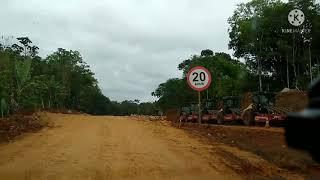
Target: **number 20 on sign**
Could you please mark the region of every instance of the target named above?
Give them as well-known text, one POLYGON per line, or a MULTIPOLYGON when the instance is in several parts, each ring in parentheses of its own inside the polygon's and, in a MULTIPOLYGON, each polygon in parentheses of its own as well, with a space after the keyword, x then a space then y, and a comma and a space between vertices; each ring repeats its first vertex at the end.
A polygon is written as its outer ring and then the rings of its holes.
POLYGON ((187 81, 190 87, 195 90, 200 92, 201 91, 205 90, 205 89, 209 88, 209 87, 211 83, 211 74, 206 68, 199 66, 193 68, 188 72, 187 77, 187 81))
POLYGON ((201 96, 200 92, 207 89, 210 86, 211 82, 211 74, 206 68, 199 66, 192 68, 188 73, 186 78, 187 78, 188 85, 193 89, 197 91, 198 91, 198 110, 199 110, 198 114, 198 118, 200 125, 201 123, 201 96))

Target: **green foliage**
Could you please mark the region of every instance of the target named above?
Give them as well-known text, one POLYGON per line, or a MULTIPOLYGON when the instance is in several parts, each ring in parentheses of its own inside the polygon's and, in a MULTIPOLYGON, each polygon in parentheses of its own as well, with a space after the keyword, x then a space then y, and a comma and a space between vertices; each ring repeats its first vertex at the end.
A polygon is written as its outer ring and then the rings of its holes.
POLYGON ((195 55, 191 58, 182 62, 178 65, 178 69, 183 71, 183 76, 180 80, 179 78, 170 79, 166 82, 159 85, 157 89, 151 94, 159 98, 157 104, 162 108, 160 109, 166 110, 172 108, 177 108, 182 106, 193 102, 197 102, 197 93, 188 86, 186 80, 186 75, 189 70, 193 67, 198 66, 202 66, 206 68, 211 72, 212 78, 212 83, 208 90, 202 93, 202 98, 207 98, 207 94, 209 99, 220 98, 224 96, 233 95, 239 95, 243 90, 253 89, 251 83, 247 81, 251 74, 247 70, 244 64, 237 60, 232 59, 230 55, 223 53, 215 53, 214 55, 200 56, 195 55))
POLYGON ((212 78, 212 84, 208 90, 210 95, 216 97, 220 97, 228 95, 234 95, 239 94, 241 90, 246 87, 242 86, 243 82, 248 75, 247 71, 244 64, 237 60, 232 59, 230 56, 224 53, 217 53, 213 56, 207 57, 197 56, 193 56, 189 64, 185 66, 182 70, 185 78, 186 73, 193 67, 198 66, 202 66, 206 68, 211 72, 212 78))
POLYGON ((111 112, 108 114, 115 115, 122 115, 120 116, 127 115, 135 114, 144 115, 158 115, 159 109, 156 103, 148 102, 142 102, 141 104, 139 100, 127 100, 120 102, 112 101, 110 106, 109 107, 108 112, 111 112))
POLYGON ((156 103, 147 102, 143 102, 145 103, 140 103, 138 108, 139 108, 138 114, 149 115, 158 115, 158 110, 155 104, 156 103))
POLYGON ((194 101, 195 97, 197 97, 197 95, 194 91, 189 88, 186 82, 187 81, 183 79, 173 78, 175 79, 170 79, 166 81, 166 82, 159 85, 157 89, 153 92, 152 91, 152 95, 158 97, 159 99, 157 103, 160 108, 161 106, 161 109, 166 110, 171 108, 175 108, 181 106, 182 104, 194 101))
POLYGON ((30 79, 31 78, 30 73, 31 65, 31 61, 29 58, 28 60, 20 61, 16 61, 15 67, 16 69, 16 77, 19 94, 23 89, 23 88, 30 79))
POLYGON ((218 98, 231 95, 240 95, 247 91, 257 91, 259 86, 258 77, 261 73, 262 85, 262 90, 267 91, 278 91, 287 86, 305 89, 310 82, 310 70, 314 78, 320 75, 319 65, 320 59, 320 5, 316 4, 314 0, 290 0, 287 4, 279 0, 252 0, 248 2, 239 4, 228 21, 230 25, 229 31, 229 48, 234 51, 234 56, 245 60, 245 64, 233 59, 227 53, 217 53, 213 54, 211 50, 203 50, 200 56, 195 55, 190 58, 185 60, 178 65, 178 69, 184 72, 181 79, 170 79, 166 82, 159 85, 152 95, 159 98, 158 103, 162 109, 166 109, 180 107, 185 103, 196 102, 197 96, 185 84, 185 77, 187 73, 192 67, 199 66, 204 66, 211 72, 213 81, 208 90, 202 93, 202 99, 208 95, 210 99, 218 98), (295 29, 287 20, 288 13, 295 8, 301 9, 305 13, 306 19, 303 25, 298 28, 303 29, 311 29, 311 32, 305 31, 292 33, 282 33, 282 29, 295 29), (261 69, 257 68, 260 61, 261 69), (309 56, 313 60, 309 63, 309 56), (310 46, 311 54, 308 52, 310 46), (311 43, 306 42, 310 39, 311 43))
POLYGON ((201 56, 212 56, 213 55, 213 51, 209 49, 205 49, 207 50, 202 50, 201 52, 201 56))
POLYGON ((310 76, 309 72, 310 64, 308 60, 308 43, 305 42, 312 37, 311 46, 312 62, 311 67, 317 64, 316 59, 320 56, 319 51, 319 34, 320 28, 319 24, 320 14, 320 6, 312 0, 303 1, 301 0, 292 0, 287 3, 277 0, 253 0, 249 2, 239 4, 233 15, 228 21, 230 25, 229 34, 230 39, 229 46, 234 52, 234 56, 246 59, 246 64, 250 71, 256 75, 258 74, 258 61, 260 58, 262 74, 264 79, 275 79, 274 85, 271 86, 272 90, 279 90, 283 88, 287 85, 287 81, 291 82, 290 87, 295 87, 306 88, 308 83, 304 83, 310 76), (291 34, 282 32, 283 29, 298 29, 289 24, 287 18, 289 11, 295 8, 301 9, 305 13, 306 21, 299 29, 311 29, 311 32, 305 31, 291 34), (287 68, 289 69, 289 78, 287 78, 287 68), (287 67, 287 61, 289 62, 287 67))
POLYGON ((27 37, 16 38, 21 43, 12 45, 12 47, 5 48, 0 43, 0 104, 1 116, 7 115, 7 112, 13 113, 17 111, 28 111, 38 109, 69 109, 76 110, 91 114, 102 115, 108 114, 119 115, 142 114, 155 114, 156 111, 154 103, 143 103, 139 104, 140 100, 117 102, 111 102, 109 98, 103 95, 98 85, 98 81, 95 79, 94 74, 89 68, 90 68, 83 60, 79 52, 60 48, 55 52, 51 54, 44 59, 38 56, 38 47, 33 45, 31 40, 27 37))

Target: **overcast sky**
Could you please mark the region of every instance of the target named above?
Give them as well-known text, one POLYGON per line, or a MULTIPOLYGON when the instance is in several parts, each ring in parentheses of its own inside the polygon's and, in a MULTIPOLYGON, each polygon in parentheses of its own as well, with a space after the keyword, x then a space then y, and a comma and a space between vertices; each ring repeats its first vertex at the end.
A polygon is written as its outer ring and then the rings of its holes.
POLYGON ((95 73, 104 94, 113 100, 138 99, 143 101, 156 100, 150 94, 160 83, 164 82, 169 78, 180 77, 182 73, 177 70, 178 63, 194 54, 199 54, 201 50, 209 48, 216 52, 221 51, 228 52, 228 25, 227 20, 232 14, 237 4, 247 0, 225 0, 221 1, 205 0, 198 1, 192 0, 141 0, 137 1, 131 0, 57 0, 53 1, 37 0, 22 1, 18 0, 0 0, 1 35, 24 36, 28 36, 40 49, 40 56, 45 57, 60 47, 80 51, 84 59, 95 73))

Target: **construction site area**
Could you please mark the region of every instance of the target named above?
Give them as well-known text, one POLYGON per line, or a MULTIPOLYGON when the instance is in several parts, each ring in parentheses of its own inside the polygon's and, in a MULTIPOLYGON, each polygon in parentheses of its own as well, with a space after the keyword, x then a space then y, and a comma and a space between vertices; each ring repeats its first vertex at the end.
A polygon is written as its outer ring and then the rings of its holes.
POLYGON ((0 38, 0 180, 107 180, 111 179, 150 180, 156 179, 193 180, 281 180, 320 179, 320 146, 318 142, 320 121, 320 0, 263 0, 193 1, 189 0, 173 1, 154 0, 150 1, 116 1, 110 0, 94 1, 59 1, 52 3, 37 0, 27 1, 0 1, 3 17, 0 38))
POLYGON ((247 92, 240 96, 228 96, 212 99, 203 97, 199 103, 185 103, 182 107, 169 109, 162 115, 144 115, 133 114, 125 116, 100 116, 87 114, 76 110, 54 109, 47 111, 23 111, 0 119, 0 179, 137 179, 284 179, 316 179, 320 177, 320 165, 305 151, 294 149, 287 144, 285 130, 283 126, 289 113, 299 112, 309 105, 309 94, 305 91, 285 88, 279 92, 247 92))
POLYGON ((225 124, 234 125, 244 125, 248 126, 259 125, 257 126, 265 125, 266 127, 275 126, 282 126, 287 114, 290 112, 299 112, 308 106, 308 97, 306 92, 293 89, 284 88, 281 92, 274 93, 268 92, 248 92, 241 96, 227 96, 222 98, 210 100, 204 99, 200 107, 200 112, 201 116, 199 116, 199 104, 195 103, 190 103, 178 109, 174 109, 167 111, 167 115, 168 119, 175 122, 179 121, 180 123, 189 122, 197 123, 199 122, 207 124, 217 124, 221 125, 225 124))

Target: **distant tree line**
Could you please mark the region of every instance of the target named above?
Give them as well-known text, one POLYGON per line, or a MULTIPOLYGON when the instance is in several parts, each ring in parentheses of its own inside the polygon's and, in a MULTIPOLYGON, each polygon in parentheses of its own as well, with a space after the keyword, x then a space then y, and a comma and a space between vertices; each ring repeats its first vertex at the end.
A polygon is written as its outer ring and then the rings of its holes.
POLYGON ((313 0, 290 0, 286 3, 279 0, 253 0, 249 2, 239 4, 228 21, 230 25, 229 31, 229 48, 233 50, 235 58, 241 59, 241 62, 225 53, 215 53, 211 50, 207 49, 202 51, 199 55, 194 55, 190 58, 181 62, 177 68, 183 72, 182 77, 170 79, 160 85, 152 94, 160 99, 156 103, 163 109, 177 108, 187 104, 197 102, 197 93, 189 88, 186 81, 186 74, 192 67, 199 66, 203 66, 210 70, 213 79, 212 84, 208 90, 202 92, 202 99, 209 99, 220 98, 224 96, 230 96, 241 95, 248 91, 279 91, 286 87, 305 90, 313 79, 320 77, 320 6, 313 0), (299 27, 292 26, 288 21, 288 13, 294 9, 299 9, 303 11, 305 15, 305 22, 299 27), (294 33, 283 33, 287 29, 293 29, 294 33))
POLYGON ((50 109, 75 110, 91 114, 104 115, 108 114, 113 115, 148 114, 152 114, 156 113, 156 108, 153 103, 139 103, 139 101, 124 101, 120 103, 112 101, 107 97, 103 95, 94 74, 89 68, 82 58, 78 51, 68 50, 60 48, 55 52, 49 55, 45 58, 41 58, 38 54, 39 48, 31 43, 33 42, 27 37, 21 37, 17 39, 19 43, 8 46, 0 45, 0 109, 2 117, 18 112, 31 111, 41 109, 52 110, 50 109))
POLYGON ((158 106, 156 106, 156 104, 152 102, 141 102, 138 100, 133 100, 135 101, 129 100, 124 100, 126 101, 118 102, 113 101, 112 104, 111 114, 114 115, 129 115, 133 114, 140 115, 161 115, 161 112, 158 106))

